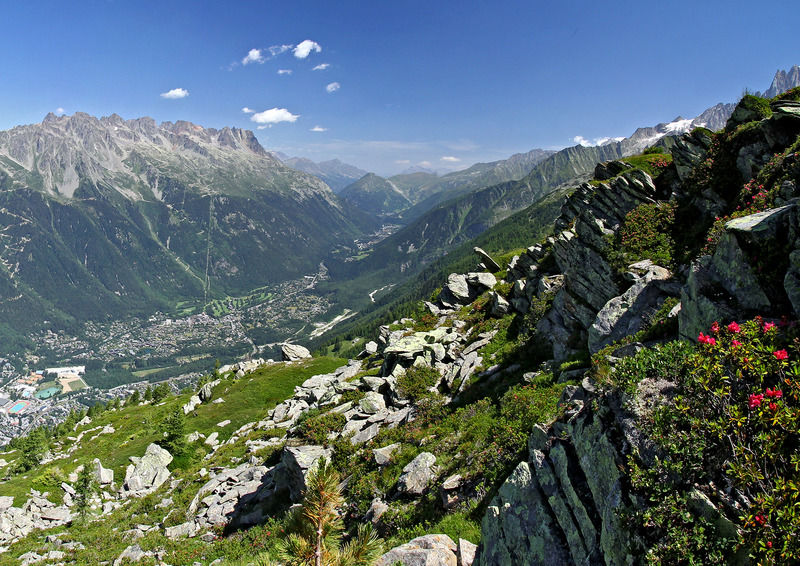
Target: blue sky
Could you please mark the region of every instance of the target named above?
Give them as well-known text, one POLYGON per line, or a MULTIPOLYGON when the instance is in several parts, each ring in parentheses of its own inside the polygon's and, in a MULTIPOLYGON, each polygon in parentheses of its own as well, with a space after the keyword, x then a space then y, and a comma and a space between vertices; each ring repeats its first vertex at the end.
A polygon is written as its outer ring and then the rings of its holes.
POLYGON ((264 147, 317 160, 336 158, 385 175, 422 162, 434 169, 460 168, 535 148, 557 148, 573 145, 576 135, 589 139, 630 135, 636 127, 668 121, 679 115, 691 118, 715 103, 735 101, 746 89, 765 90, 775 71, 800 63, 800 12, 794 2, 611 2, 345 1, 329 2, 76 1, 74 2, 4 2, 0 52, 0 129, 41 121, 48 112, 85 112, 98 116, 116 113, 128 119, 147 115, 159 121, 188 120, 207 127, 235 126, 254 130, 264 147))

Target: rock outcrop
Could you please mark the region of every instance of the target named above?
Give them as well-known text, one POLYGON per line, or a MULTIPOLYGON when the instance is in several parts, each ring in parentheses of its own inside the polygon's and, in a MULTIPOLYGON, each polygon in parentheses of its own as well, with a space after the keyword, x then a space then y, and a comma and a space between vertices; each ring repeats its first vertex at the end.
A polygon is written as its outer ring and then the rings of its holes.
POLYGON ((310 358, 312 353, 306 348, 296 344, 287 344, 281 344, 281 349, 282 359, 285 361, 297 361, 303 359, 310 358))
POLYGON ((141 496, 156 490, 169 478, 171 474, 167 467, 173 460, 172 455, 166 450, 155 444, 150 444, 142 457, 131 457, 132 464, 127 467, 123 488, 124 496, 141 496))

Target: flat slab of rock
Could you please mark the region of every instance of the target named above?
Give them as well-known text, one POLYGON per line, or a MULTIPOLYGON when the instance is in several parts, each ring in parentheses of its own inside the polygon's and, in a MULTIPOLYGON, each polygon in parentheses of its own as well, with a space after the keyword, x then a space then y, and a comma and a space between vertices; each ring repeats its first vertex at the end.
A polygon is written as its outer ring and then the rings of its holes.
POLYGON ((447 535, 439 534, 421 536, 403 545, 394 548, 379 558, 375 566, 394 566, 399 563, 405 566, 458 566, 456 554, 457 546, 447 535))
POLYGON ((487 268, 492 273, 499 271, 503 268, 485 251, 479 247, 474 247, 473 252, 477 255, 487 268))
POLYGON ((309 350, 302 346, 294 344, 281 344, 281 353, 283 361, 296 361, 302 359, 310 358, 311 354, 309 350))
POLYGON ((376 463, 381 466, 388 464, 391 460, 391 456, 396 450, 400 448, 400 443, 394 443, 387 446, 379 448, 373 449, 373 453, 376 463))

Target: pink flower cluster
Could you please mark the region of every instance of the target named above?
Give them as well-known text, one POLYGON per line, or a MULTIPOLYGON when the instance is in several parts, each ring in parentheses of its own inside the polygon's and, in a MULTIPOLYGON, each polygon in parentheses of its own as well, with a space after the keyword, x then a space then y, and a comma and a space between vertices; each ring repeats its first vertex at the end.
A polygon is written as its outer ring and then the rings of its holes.
POLYGON ((704 335, 701 331, 698 337, 698 341, 701 343, 704 343, 712 346, 717 344, 716 343, 716 339, 713 337, 709 335, 704 335))
MULTIPOLYGON (((765 394, 750 394, 748 400, 748 408, 753 409, 759 407, 763 402, 765 397, 776 400, 782 398, 782 391, 779 389, 773 389, 767 388, 765 394)), ((769 404, 769 409, 773 411, 777 410, 778 406, 772 400, 769 404)))

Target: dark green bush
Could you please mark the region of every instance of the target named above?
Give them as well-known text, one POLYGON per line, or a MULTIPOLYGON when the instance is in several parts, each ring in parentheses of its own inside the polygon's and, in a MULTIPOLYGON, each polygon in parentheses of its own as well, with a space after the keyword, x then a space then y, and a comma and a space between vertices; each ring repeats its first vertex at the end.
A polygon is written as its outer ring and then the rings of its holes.
POLYGON ((436 369, 426 366, 413 366, 397 379, 397 387, 400 393, 405 397, 414 401, 435 395, 430 389, 441 379, 441 375, 436 369))
POLYGON ((344 426, 346 422, 346 418, 343 414, 335 412, 326 412, 328 413, 318 414, 304 419, 297 429, 297 434, 303 438, 314 444, 324 445, 328 444, 328 435, 332 432, 339 432, 344 426))

